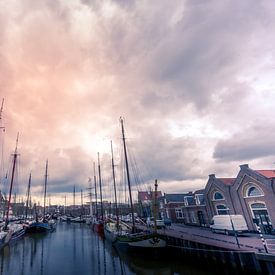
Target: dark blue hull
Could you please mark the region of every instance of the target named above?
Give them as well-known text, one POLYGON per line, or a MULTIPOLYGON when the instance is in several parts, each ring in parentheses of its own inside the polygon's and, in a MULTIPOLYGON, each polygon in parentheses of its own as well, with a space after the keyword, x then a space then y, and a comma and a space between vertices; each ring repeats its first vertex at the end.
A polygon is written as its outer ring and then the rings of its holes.
POLYGON ((44 222, 46 223, 42 222, 37 222, 30 224, 28 228, 27 227, 27 232, 30 233, 34 233, 38 232, 36 233, 45 232, 50 232, 54 230, 53 226, 51 226, 51 224, 44 222))

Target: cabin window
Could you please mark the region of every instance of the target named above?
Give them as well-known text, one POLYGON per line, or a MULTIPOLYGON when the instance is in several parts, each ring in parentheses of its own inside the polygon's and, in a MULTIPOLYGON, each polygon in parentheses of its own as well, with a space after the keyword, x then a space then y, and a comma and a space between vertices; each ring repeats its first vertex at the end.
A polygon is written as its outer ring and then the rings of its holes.
POLYGON ((213 200, 223 200, 224 198, 225 197, 221 194, 223 193, 217 192, 215 192, 213 196, 213 200))
POLYGON ((251 186, 253 187, 249 187, 247 190, 247 192, 246 196, 249 197, 255 197, 262 196, 264 195, 262 191, 256 187, 255 186, 251 186))
POLYGON ((177 220, 178 219, 183 219, 183 213, 181 208, 176 208, 175 210, 177 220))
POLYGON ((217 214, 220 215, 225 215, 229 213, 229 209, 228 208, 226 205, 218 205, 216 206, 217 214))

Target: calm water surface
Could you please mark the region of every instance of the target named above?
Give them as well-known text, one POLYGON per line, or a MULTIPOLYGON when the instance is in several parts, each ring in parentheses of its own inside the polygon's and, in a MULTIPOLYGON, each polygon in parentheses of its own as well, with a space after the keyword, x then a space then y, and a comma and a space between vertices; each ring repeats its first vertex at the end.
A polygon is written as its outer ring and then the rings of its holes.
POLYGON ((0 266, 0 274, 9 275, 61 275, 104 274, 108 275, 115 274, 152 274, 156 275, 169 274, 213 274, 213 272, 208 272, 203 268, 193 264, 184 263, 180 261, 173 260, 142 258, 118 253, 110 244, 95 233, 85 224, 76 224, 58 223, 56 231, 48 234, 37 234, 27 235, 17 242, 6 247, 1 251, 0 266))

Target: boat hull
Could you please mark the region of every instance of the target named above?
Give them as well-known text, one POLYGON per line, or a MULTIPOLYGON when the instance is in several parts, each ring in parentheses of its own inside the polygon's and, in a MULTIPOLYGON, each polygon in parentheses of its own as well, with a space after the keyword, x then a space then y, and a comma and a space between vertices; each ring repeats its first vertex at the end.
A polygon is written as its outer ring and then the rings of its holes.
POLYGON ((100 222, 95 222, 93 225, 93 230, 98 233, 100 234, 104 234, 104 224, 100 222))
POLYGON ((129 236, 125 235, 127 236, 118 236, 114 242, 113 243, 114 246, 119 250, 121 250, 125 252, 139 252, 144 254, 149 253, 149 254, 154 253, 154 254, 159 253, 160 253, 166 250, 167 246, 166 241, 158 236, 147 235, 137 237, 133 237, 129 236))
POLYGON ((40 222, 37 222, 30 224, 28 228, 27 227, 27 232, 30 233, 35 233, 46 232, 50 232, 54 230, 55 228, 56 227, 52 224, 40 222))
POLYGON ((23 237, 26 232, 26 229, 24 228, 21 229, 16 231, 12 233, 10 240, 10 242, 15 241, 20 238, 23 237))
POLYGON ((116 233, 109 230, 107 229, 109 228, 104 227, 104 235, 105 239, 113 243, 113 241, 114 243, 117 237, 117 234, 116 233))

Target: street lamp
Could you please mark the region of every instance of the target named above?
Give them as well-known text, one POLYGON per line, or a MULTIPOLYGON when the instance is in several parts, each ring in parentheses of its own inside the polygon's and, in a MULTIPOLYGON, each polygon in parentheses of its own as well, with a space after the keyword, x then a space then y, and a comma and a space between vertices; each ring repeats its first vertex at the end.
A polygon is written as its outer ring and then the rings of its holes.
POLYGON ((230 212, 229 207, 228 209, 228 213, 230 220, 232 228, 236 241, 236 242, 238 246, 239 249, 240 247, 240 246, 237 233, 234 226, 232 218, 230 212))

